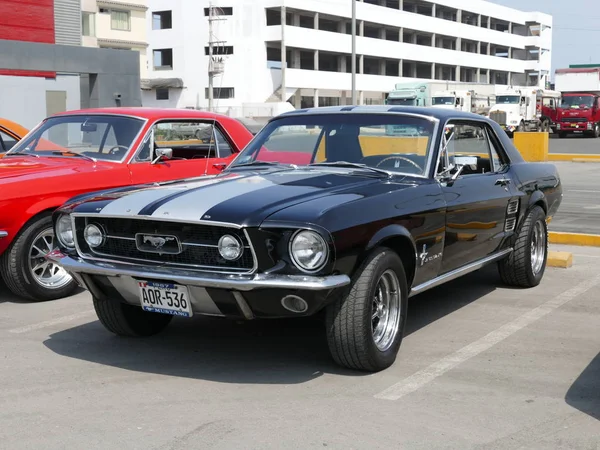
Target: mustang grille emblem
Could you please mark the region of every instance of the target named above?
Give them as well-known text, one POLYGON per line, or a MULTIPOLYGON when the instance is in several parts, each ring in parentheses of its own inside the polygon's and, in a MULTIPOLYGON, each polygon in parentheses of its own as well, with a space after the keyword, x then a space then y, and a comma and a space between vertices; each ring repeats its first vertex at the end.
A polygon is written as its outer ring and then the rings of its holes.
POLYGON ((164 237, 152 236, 144 235, 143 238, 143 242, 145 243, 149 243, 157 250, 162 248, 167 242, 173 241, 176 239, 173 237, 164 237))
POLYGON ((178 238, 176 236, 168 235, 152 234, 138 233, 136 236, 136 246, 139 251, 146 252, 164 254, 178 254, 182 252, 182 248, 178 238))

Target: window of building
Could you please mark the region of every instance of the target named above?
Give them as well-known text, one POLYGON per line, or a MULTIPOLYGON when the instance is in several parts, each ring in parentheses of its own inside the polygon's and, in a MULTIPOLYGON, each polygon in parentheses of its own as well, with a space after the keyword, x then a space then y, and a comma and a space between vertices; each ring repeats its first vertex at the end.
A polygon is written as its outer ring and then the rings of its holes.
POLYGON ((82 12, 82 35, 85 36, 95 37, 95 13, 86 12, 82 12))
MULTIPOLYGON (((234 98, 234 88, 232 87, 213 87, 213 98, 216 99, 227 99, 234 98)), ((209 89, 205 87, 205 98, 208 99, 209 93, 209 89)))
MULTIPOLYGON (((232 16, 233 14, 233 8, 231 7, 213 7, 213 16, 232 16)), ((210 8, 204 8, 204 15, 209 17, 210 13, 210 8)))
MULTIPOLYGON (((233 53, 233 46, 217 46, 213 47, 213 55, 232 55, 233 53)), ((209 56, 209 47, 205 45, 205 55, 209 56)))
POLYGON ((173 69, 173 49, 155 49, 153 52, 153 66, 155 70, 169 70, 173 69))
POLYGON ((116 10, 103 8, 99 8, 99 12, 103 14, 110 14, 111 20, 111 29, 116 30, 127 31, 131 31, 130 15, 130 11, 124 10, 116 10))
POLYGON ((152 17, 152 25, 154 30, 167 29, 172 29, 172 11, 156 11, 158 12, 153 12, 152 17))
POLYGON ((156 100, 169 100, 169 89, 167 88, 157 88, 156 91, 156 100))

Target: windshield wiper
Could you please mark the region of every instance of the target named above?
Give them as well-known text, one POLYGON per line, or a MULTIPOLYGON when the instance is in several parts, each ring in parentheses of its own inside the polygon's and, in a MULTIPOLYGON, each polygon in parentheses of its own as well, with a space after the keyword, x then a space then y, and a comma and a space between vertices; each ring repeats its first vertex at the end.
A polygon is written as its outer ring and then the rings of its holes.
POLYGON ((312 163, 308 166, 323 166, 340 167, 355 168, 372 171, 390 177, 391 173, 383 169, 375 168, 365 164, 346 162, 348 161, 337 161, 333 162, 328 162, 312 163))
MULTIPOLYGON (((88 155, 77 153, 72 153, 68 155, 71 156, 72 156, 84 158, 91 161, 95 163, 97 162, 97 159, 88 155)), ((61 155, 61 156, 65 156, 65 154, 64 152, 54 151, 56 152, 52 152, 52 154, 61 155)))
POLYGON ((32 156, 37 158, 41 157, 38 155, 33 153, 23 152, 11 152, 13 153, 8 152, 4 154, 6 155, 4 156, 11 156, 15 155, 22 156, 32 156))
POLYGON ((279 166, 288 167, 296 169, 297 167, 296 165, 292 164, 287 164, 271 161, 252 161, 250 162, 232 165, 229 169, 234 170, 239 167, 262 166, 262 165, 269 166, 279 166))

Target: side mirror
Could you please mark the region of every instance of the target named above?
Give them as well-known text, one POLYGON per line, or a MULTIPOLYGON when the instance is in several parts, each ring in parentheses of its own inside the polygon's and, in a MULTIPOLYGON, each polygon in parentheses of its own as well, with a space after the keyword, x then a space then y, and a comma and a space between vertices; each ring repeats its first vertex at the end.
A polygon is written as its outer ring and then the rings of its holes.
POLYGON ((466 166, 477 166, 477 157, 463 156, 454 156, 454 164, 445 171, 446 174, 440 177, 440 181, 448 184, 452 184, 459 177, 466 166), (457 170, 454 174, 450 175, 450 172, 455 169, 457 170))
POLYGON ((220 172, 224 170, 227 166, 227 164, 225 163, 215 163, 211 166, 215 169, 220 172))
POLYGON ((151 163, 151 164, 155 164, 159 162, 159 161, 163 161, 172 159, 173 153, 173 149, 171 148, 156 148, 155 151, 156 156, 155 158, 151 163))

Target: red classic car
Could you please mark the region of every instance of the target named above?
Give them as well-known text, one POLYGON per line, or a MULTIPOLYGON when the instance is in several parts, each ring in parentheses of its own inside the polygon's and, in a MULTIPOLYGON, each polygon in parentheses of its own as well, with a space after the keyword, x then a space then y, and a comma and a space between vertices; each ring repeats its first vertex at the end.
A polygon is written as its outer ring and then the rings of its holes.
POLYGON ((7 287, 18 296, 35 301, 45 301, 69 296, 77 285, 68 273, 44 258, 55 246, 51 218, 52 211, 70 198, 90 191, 218 174, 254 136, 242 122, 226 116, 193 110, 178 109, 122 108, 97 108, 56 114, 44 120, 27 136, 11 148, 0 160, 0 273, 7 287))

